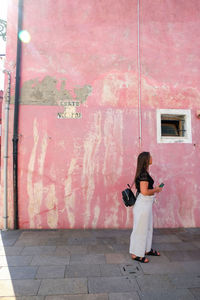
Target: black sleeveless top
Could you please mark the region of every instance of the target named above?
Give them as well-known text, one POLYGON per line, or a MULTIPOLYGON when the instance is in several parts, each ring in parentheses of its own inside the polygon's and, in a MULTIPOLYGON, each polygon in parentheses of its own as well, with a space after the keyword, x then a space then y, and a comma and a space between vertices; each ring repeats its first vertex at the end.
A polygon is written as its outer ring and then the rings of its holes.
POLYGON ((154 180, 153 179, 149 174, 147 171, 142 171, 138 177, 137 176, 135 184, 136 186, 137 191, 138 193, 142 192, 140 190, 140 181, 147 181, 148 183, 148 189, 153 189, 154 180))

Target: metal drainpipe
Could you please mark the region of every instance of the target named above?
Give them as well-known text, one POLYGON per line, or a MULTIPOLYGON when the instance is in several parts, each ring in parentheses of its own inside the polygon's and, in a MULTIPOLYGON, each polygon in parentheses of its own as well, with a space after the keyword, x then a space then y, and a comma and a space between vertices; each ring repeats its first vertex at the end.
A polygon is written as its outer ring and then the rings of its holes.
POLYGON ((22 29, 22 25, 23 5, 23 0, 19 0, 18 5, 18 22, 17 43, 17 47, 16 68, 16 74, 15 95, 14 116, 14 120, 13 141, 13 184, 14 216, 14 229, 18 229, 19 228, 18 219, 18 128, 19 112, 19 108, 20 86, 20 82, 21 60, 21 41, 19 38, 19 34, 22 29))
POLYGON ((138 18, 138 51, 138 62, 137 60, 138 66, 138 103, 139 125, 139 146, 141 149, 142 143, 142 128, 141 111, 141 73, 140 56, 140 0, 138 0, 137 12, 138 18))
POLYGON ((3 215, 4 221, 4 230, 6 231, 8 228, 8 224, 7 219, 8 221, 7 208, 7 172, 8 154, 8 137, 9 119, 9 112, 10 96, 11 78, 11 76, 10 71, 6 70, 2 71, 5 73, 7 73, 8 77, 8 86, 6 98, 5 107, 5 124, 4 143, 4 184, 4 217, 3 215))

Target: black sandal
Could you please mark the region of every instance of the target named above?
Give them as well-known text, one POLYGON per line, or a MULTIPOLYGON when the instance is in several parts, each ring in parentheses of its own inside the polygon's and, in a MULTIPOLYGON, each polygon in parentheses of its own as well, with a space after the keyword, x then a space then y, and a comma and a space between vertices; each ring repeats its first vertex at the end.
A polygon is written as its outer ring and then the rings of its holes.
POLYGON ((142 263, 148 263, 149 261, 150 260, 146 261, 144 260, 148 258, 144 257, 138 257, 137 255, 134 259, 132 256, 132 259, 138 261, 142 263))
POLYGON ((160 254, 155 250, 151 249, 150 251, 146 253, 146 255, 155 256, 160 256, 160 254))

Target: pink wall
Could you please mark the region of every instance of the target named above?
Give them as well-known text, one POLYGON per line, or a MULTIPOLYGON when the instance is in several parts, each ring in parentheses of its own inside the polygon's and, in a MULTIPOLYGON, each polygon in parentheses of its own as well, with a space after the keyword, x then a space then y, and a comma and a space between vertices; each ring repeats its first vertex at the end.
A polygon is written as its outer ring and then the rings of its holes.
MULTIPOLYGON (((0 90, 0 127, 2 123, 2 110, 3 96, 3 92, 4 91, 0 90)), ((0 156, 1 154, 1 134, 0 136, 0 156)))
MULTIPOLYGON (((200 121, 196 117, 196 110, 200 108, 199 74, 200 62, 199 56, 200 40, 199 33, 200 21, 199 17, 200 5, 198 0, 184 1, 149 1, 140 1, 141 104, 142 114, 142 147, 139 147, 137 41, 137 0, 87 0, 83 1, 73 0, 64 1, 60 0, 24 0, 24 29, 28 30, 31 36, 31 43, 23 44, 22 63, 22 93, 20 109, 19 138, 19 220, 20 228, 128 228, 132 226, 132 209, 124 208, 121 198, 121 191, 134 176, 137 156, 140 151, 151 151, 153 158, 151 173, 157 183, 165 182, 165 187, 158 197, 158 202, 154 209, 154 227, 191 227, 200 226, 199 190, 200 138, 200 121), (192 121, 192 144, 158 144, 156 133, 156 108, 176 108, 191 109, 192 121), (82 114, 82 119, 58 119, 57 114, 65 110, 58 102, 69 99, 81 101, 76 110, 82 114)), ((16 27, 17 9, 11 0, 9 5, 8 28, 7 66, 11 69, 13 78, 15 74, 16 40, 16 27)), ((12 178, 12 121, 13 107, 11 104, 9 178, 9 226, 13 227, 12 178)), ((14 81, 12 89, 14 95, 14 81)))

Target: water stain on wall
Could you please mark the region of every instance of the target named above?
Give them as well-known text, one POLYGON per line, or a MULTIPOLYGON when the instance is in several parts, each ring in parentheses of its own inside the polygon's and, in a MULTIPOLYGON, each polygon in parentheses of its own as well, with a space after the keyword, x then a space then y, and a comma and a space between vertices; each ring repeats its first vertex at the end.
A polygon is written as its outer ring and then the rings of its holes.
POLYGON ((58 208, 57 210, 58 201, 56 197, 55 185, 54 184, 50 184, 48 188, 48 192, 46 200, 46 205, 48 209, 47 218, 47 223, 50 229, 51 228, 57 228, 58 222, 58 208))
POLYGON ((143 104, 144 102, 146 106, 150 106, 152 108, 166 107, 167 104, 170 108, 170 106, 174 108, 182 108, 185 106, 189 107, 194 105, 194 103, 199 106, 200 102, 200 91, 196 88, 186 86, 185 88, 178 87, 175 83, 174 86, 172 86, 158 82, 152 79, 142 76, 141 80, 142 100, 141 98, 143 104))
POLYGON ((29 197, 28 210, 30 222, 30 228, 42 228, 41 220, 42 216, 40 212, 43 198, 43 189, 44 191, 43 180, 44 166, 47 149, 48 143, 48 137, 45 131, 43 138, 40 144, 39 141, 40 137, 38 129, 38 123, 35 118, 33 125, 33 148, 30 157, 28 166, 27 183, 27 192, 29 197), (36 182, 34 182, 34 174, 36 169, 36 165, 38 166, 37 170, 39 175, 36 182), (37 158, 37 152, 39 145, 41 149, 37 158))
POLYGON ((103 81, 102 92, 102 104, 107 105, 109 105, 113 107, 117 107, 122 101, 124 107, 124 105, 126 101, 126 106, 130 106, 138 104, 137 103, 137 85, 138 83, 137 74, 132 72, 126 72, 112 71, 105 76, 103 81))
POLYGON ((123 110, 113 110, 111 109, 106 111, 106 115, 104 125, 104 145, 105 149, 104 162, 102 172, 104 179, 104 186, 108 186, 117 182, 120 177, 122 173, 123 159, 123 110))
POLYGON ((82 184, 84 188, 83 194, 84 192, 85 205, 84 224, 84 228, 87 228, 90 222, 91 214, 91 205, 95 189, 95 176, 98 172, 99 166, 99 148, 101 143, 102 137, 101 127, 102 119, 101 112, 97 112, 94 116, 94 123, 93 127, 89 133, 88 136, 84 142, 84 152, 83 163, 82 184))
POLYGON ((75 206, 75 192, 72 187, 73 181, 72 183, 73 173, 76 167, 76 159, 74 158, 72 158, 69 168, 67 178, 65 182, 65 206, 67 214, 67 218, 69 223, 69 227, 72 228, 74 227, 75 223, 75 214, 74 210, 75 206))
MULTIPOLYGON (((65 88, 67 82, 64 80, 61 81, 60 90, 57 87, 58 80, 50 76, 46 76, 43 80, 39 81, 37 78, 29 80, 23 83, 22 90, 21 88, 20 104, 33 105, 58 105, 58 101, 69 99, 79 100, 81 104, 86 101, 88 96, 92 93, 92 85, 86 85, 82 86, 74 87, 73 91, 69 90, 65 88), (73 94, 76 94, 75 99, 73 94)), ((14 102, 14 97, 12 97, 11 101, 14 102)))
POLYGON ((99 219, 100 213, 100 197, 97 197, 98 206, 97 204, 94 208, 94 214, 92 222, 92 228, 97 228, 97 224, 99 219))
POLYGON ((29 199, 28 211, 29 215, 30 228, 34 228, 35 224, 34 220, 34 216, 38 213, 39 213, 39 208, 35 204, 34 189, 32 180, 33 178, 33 174, 35 166, 36 154, 37 147, 39 139, 38 129, 38 125, 36 119, 34 120, 33 129, 33 135, 34 143, 33 148, 31 153, 29 162, 28 166, 27 179, 27 192, 29 199))
POLYGON ((110 203, 111 200, 115 205, 108 206, 108 208, 105 213, 105 218, 104 222, 105 228, 113 227, 114 228, 118 228, 119 226, 118 214, 119 212, 120 202, 118 200, 118 193, 116 192, 114 193, 111 194, 113 195, 107 195, 106 198, 106 202, 109 203, 110 203))

